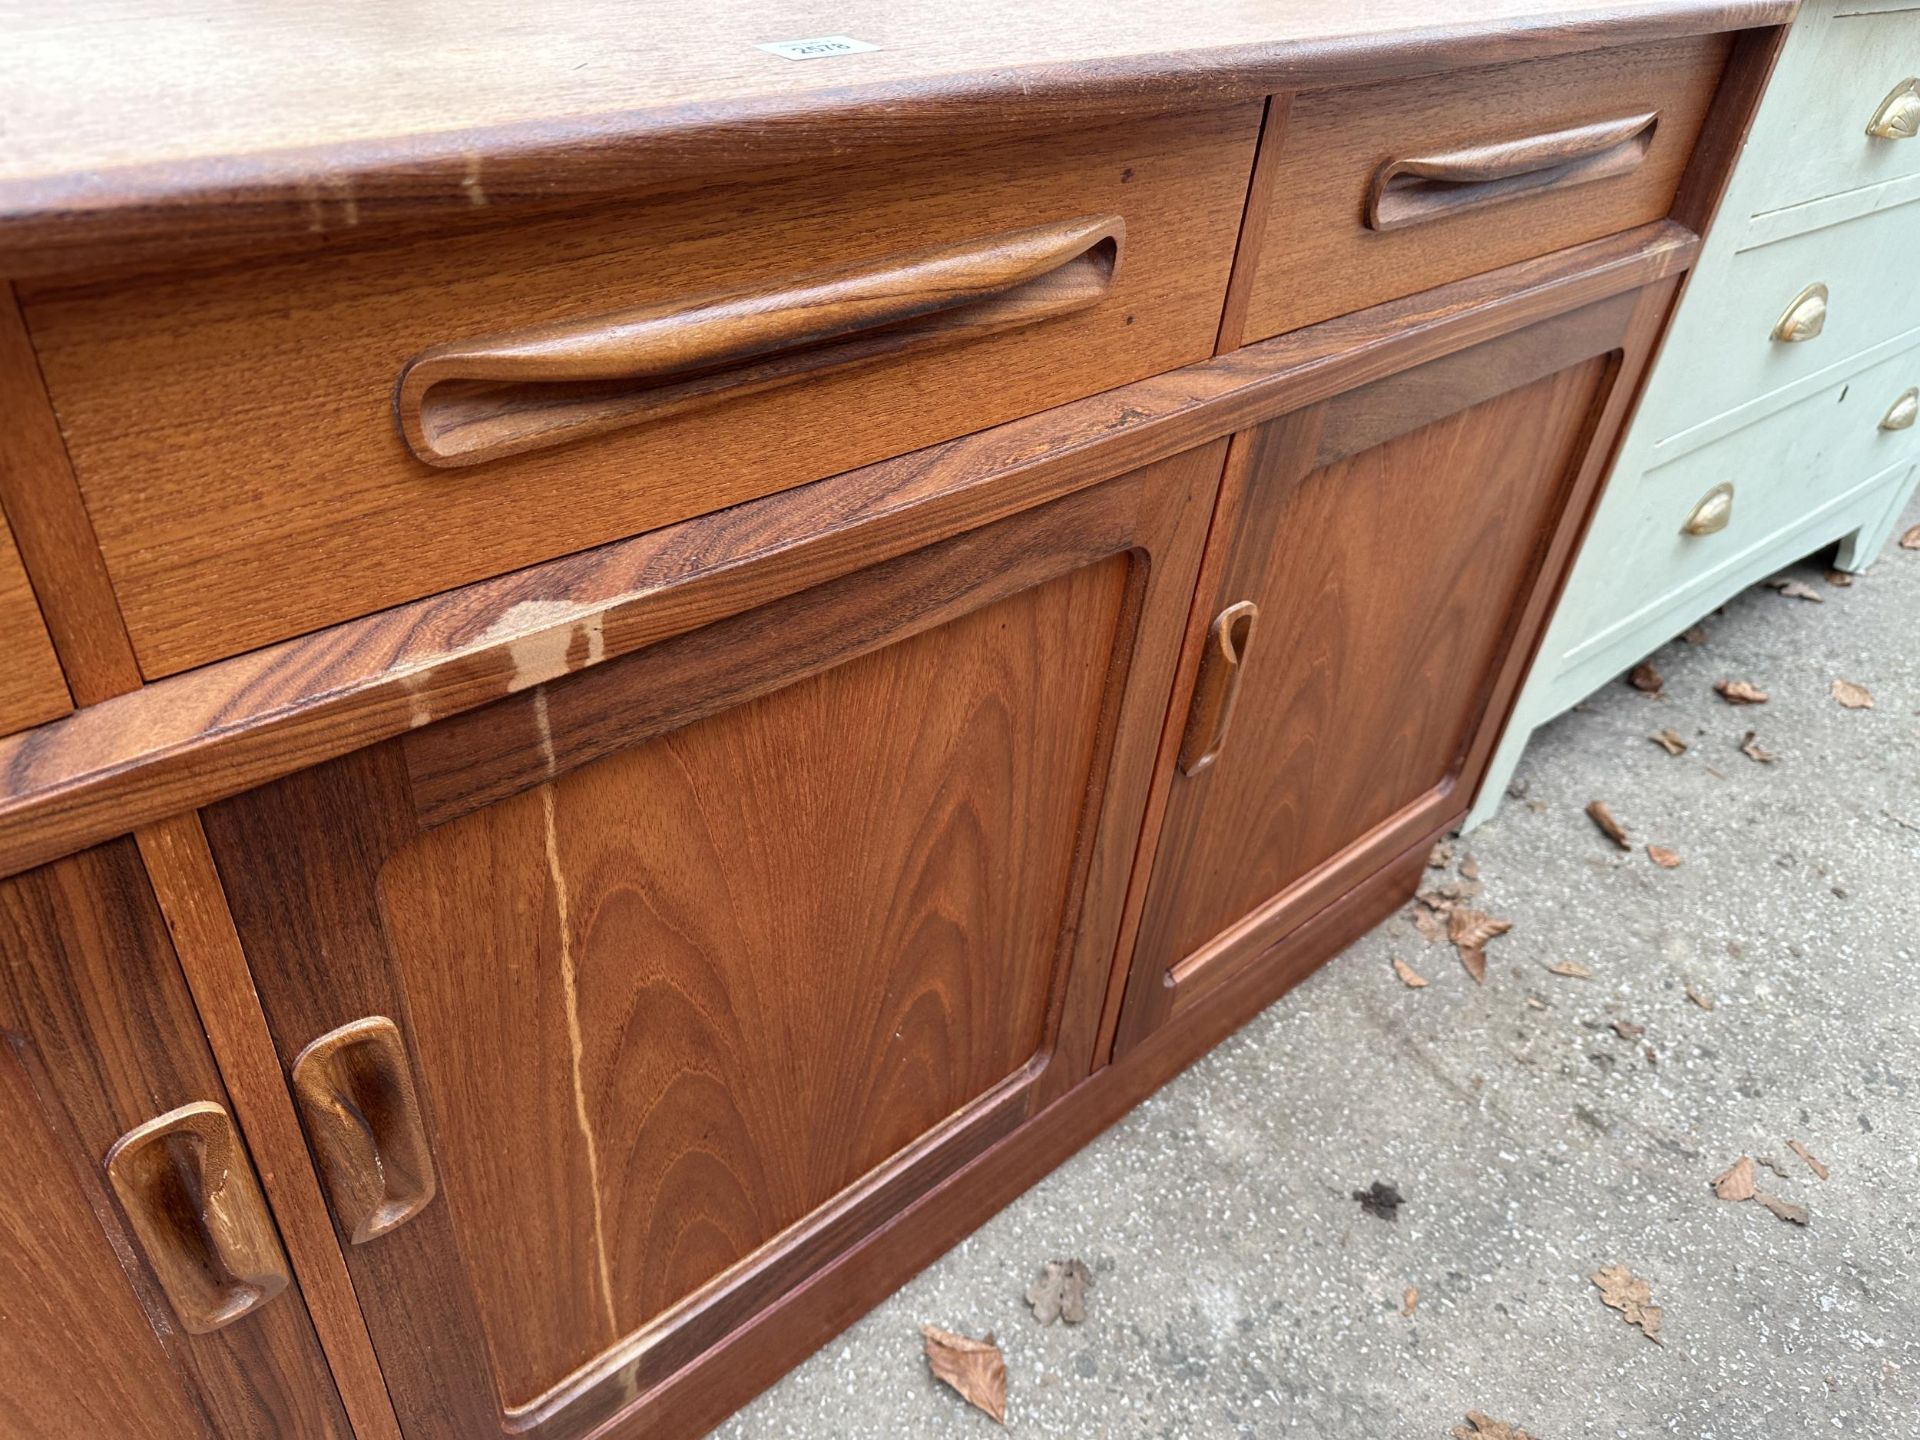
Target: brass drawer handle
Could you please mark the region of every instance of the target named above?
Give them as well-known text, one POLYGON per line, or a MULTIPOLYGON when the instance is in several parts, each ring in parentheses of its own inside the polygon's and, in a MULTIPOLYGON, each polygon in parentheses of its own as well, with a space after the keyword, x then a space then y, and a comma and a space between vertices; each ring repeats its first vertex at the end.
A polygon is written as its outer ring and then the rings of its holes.
POLYGON ((363 1244, 396 1228, 422 1211, 436 1194, 436 1176, 406 1052, 398 1027, 387 1017, 373 1016, 351 1022, 313 1040, 296 1058, 292 1071, 294 1093, 338 1222, 353 1244, 363 1244))
POLYGON ((1814 338, 1822 333, 1828 309, 1829 293, 1826 284, 1817 282, 1808 286, 1794 298, 1772 329, 1771 339, 1783 343, 1800 343, 1814 338))
POLYGON ((1543 190, 1560 189, 1621 174, 1636 168, 1649 152, 1659 113, 1647 112, 1526 137, 1387 162, 1376 172, 1369 194, 1365 218, 1368 226, 1378 232, 1439 218, 1543 190))
POLYGON ((1897 397, 1877 426, 1881 431, 1901 431, 1911 428, 1920 414, 1920 387, 1911 387, 1897 397))
POLYGON ((1878 106, 1866 128, 1867 136, 1887 140, 1912 139, 1920 129, 1920 77, 1908 77, 1895 87, 1878 106))
POLYGON ((1694 507, 1682 528, 1683 533, 1692 536, 1704 536, 1714 534, 1726 529, 1732 519, 1734 490, 1733 484, 1724 482, 1713 486, 1694 507))
POLYGON ((411 359, 398 375, 394 405, 400 434, 418 459, 442 467, 472 465, 733 399, 802 380, 1081 311, 1105 299, 1117 273, 1125 231, 1120 216, 1074 219, 737 291, 649 305, 434 346, 411 359))
POLYGON ((1212 764, 1223 746, 1239 692, 1247 650, 1259 611, 1254 601, 1240 601, 1223 610, 1210 625, 1178 762, 1182 773, 1191 777, 1212 764))
POLYGON ((187 1104, 135 1127, 116 1141, 105 1158, 107 1176, 156 1277, 184 1331, 197 1334, 217 1330, 260 1308, 287 1287, 291 1276, 276 1231, 230 1116, 220 1104, 202 1101, 187 1104))

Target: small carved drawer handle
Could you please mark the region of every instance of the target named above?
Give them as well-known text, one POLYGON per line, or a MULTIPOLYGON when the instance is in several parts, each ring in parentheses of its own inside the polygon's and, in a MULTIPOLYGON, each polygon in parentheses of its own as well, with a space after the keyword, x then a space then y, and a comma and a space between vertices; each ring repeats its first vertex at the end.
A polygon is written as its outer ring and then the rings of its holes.
POLYGON ((288 1286, 290 1275, 278 1236, 232 1121, 222 1105, 203 1101, 187 1104, 136 1127, 114 1143, 104 1162, 109 1181, 160 1285, 184 1330, 196 1334, 214 1331, 260 1308, 288 1286))
POLYGON ((1796 296, 1773 327, 1770 338, 1781 343, 1798 343, 1813 339, 1822 333, 1828 309, 1829 291, 1825 283, 1813 283, 1796 296))
POLYGON ((1887 140, 1901 140, 1913 138, 1920 129, 1920 77, 1908 77, 1893 89, 1877 108, 1866 129, 1867 136, 1887 140))
POLYGON ((1645 112, 1551 132, 1431 154, 1390 160, 1376 172, 1369 193, 1365 217, 1368 228, 1383 231, 1444 217, 1537 192, 1564 189, 1632 171, 1647 157, 1657 125, 1658 112, 1645 112))
POLYGON ((1685 535, 1704 536, 1714 534, 1726 529, 1732 519, 1734 491, 1733 484, 1724 482, 1715 486, 1696 504, 1682 528, 1685 535))
POLYGON ((471 465, 701 408, 811 378, 1040 322, 1092 307, 1108 296, 1118 270, 1126 228, 1120 216, 1082 217, 729 292, 681 299, 434 345, 408 361, 398 376, 393 407, 401 436, 418 459, 441 468, 471 465))
POLYGON ((1920 387, 1911 387, 1897 397, 1878 425, 1881 431, 1901 431, 1911 428, 1920 414, 1920 387))
POLYGON ((1194 776, 1212 763, 1223 746, 1239 692, 1247 650, 1259 609, 1253 601, 1240 601, 1228 607, 1216 617, 1209 629, 1178 762, 1183 775, 1194 776))
POLYGON ((404 1044, 397 1026, 384 1016, 357 1019, 314 1040, 295 1059, 292 1074, 295 1095, 338 1222, 354 1245, 365 1243, 396 1228, 423 1210, 436 1193, 436 1177, 404 1044))

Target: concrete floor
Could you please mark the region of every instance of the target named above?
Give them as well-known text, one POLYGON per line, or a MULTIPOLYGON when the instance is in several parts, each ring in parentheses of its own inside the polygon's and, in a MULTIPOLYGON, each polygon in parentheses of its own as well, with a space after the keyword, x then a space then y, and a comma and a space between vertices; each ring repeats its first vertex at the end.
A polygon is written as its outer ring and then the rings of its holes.
POLYGON ((1675 642, 1654 657, 1667 682, 1659 699, 1616 683, 1538 734, 1518 774, 1527 794, 1459 846, 1478 860, 1484 891, 1473 903, 1512 922, 1477 989, 1446 945, 1423 942, 1404 913, 1368 936, 1147 1102, 719 1431, 729 1439, 990 1436, 996 1427, 929 1378, 917 1331, 922 1321, 1002 1341, 1009 1369, 1008 1431, 1070 1438, 1296 1436, 1346 1440, 1440 1440, 1474 1408, 1549 1440, 1579 1437, 1920 1436, 1920 975, 1920 553, 1892 547, 1849 589, 1828 588, 1816 563, 1789 572, 1826 596, 1818 605, 1756 587, 1707 621, 1704 645, 1675 642), (1079 1255, 1097 1272, 1086 1324, 1040 1328, 1021 1298, 1046 1259, 1079 1255), (1713 1196, 1708 1182, 1743 1153, 1776 1157, 1787 1177, 1760 1170, 1761 1186, 1812 1210, 1807 1229, 1713 1196), (1646 1278, 1665 1313, 1660 1346, 1604 1307, 1587 1274, 1615 1262, 1646 1278), (1674 871, 1609 846, 1581 810, 1604 798, 1634 836, 1680 852, 1674 871), (1349 1193, 1378 1179, 1396 1182, 1406 1200, 1393 1224, 1363 1213, 1349 1193), (1710 688, 1720 678, 1749 679, 1772 695, 1765 707, 1730 708, 1710 688), (1846 711, 1828 696, 1835 676, 1866 685, 1877 708, 1846 711), (1832 1168, 1823 1183, 1786 1146, 1792 1137, 1832 1168), (1737 748, 1750 727, 1778 763, 1756 764, 1737 748), (1691 743, 1671 758, 1646 737, 1665 726, 1691 743), (1432 983, 1412 991, 1389 968, 1398 955, 1432 983), (1592 970, 1586 982, 1546 973, 1566 959, 1592 970), (1622 1040, 1614 1019, 1646 1026, 1644 1039, 1622 1040), (1688 983, 1716 1002, 1710 1013, 1687 999, 1688 983))

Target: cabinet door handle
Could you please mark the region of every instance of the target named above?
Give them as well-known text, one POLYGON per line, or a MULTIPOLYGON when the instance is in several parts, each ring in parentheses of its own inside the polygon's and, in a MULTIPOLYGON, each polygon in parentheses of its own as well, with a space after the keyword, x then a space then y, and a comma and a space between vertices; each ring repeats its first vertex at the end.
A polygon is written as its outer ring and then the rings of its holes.
POLYGON ((1259 608, 1253 601, 1240 601, 1226 608, 1215 618, 1209 629, 1179 756, 1181 773, 1192 777, 1212 763, 1224 744, 1241 684, 1244 663, 1259 608))
POLYGON ((135 1127, 114 1143, 104 1160, 108 1178, 146 1257, 183 1329, 196 1334, 216 1330, 258 1309, 286 1288, 291 1277, 278 1237, 232 1120, 220 1104, 203 1101, 187 1104, 135 1127))
POLYGON ((1920 131, 1920 77, 1908 77, 1893 89, 1878 106, 1866 129, 1867 136, 1887 140, 1911 139, 1920 131))
POLYGON ((1911 428, 1920 414, 1920 387, 1911 387, 1897 397, 1880 422, 1878 428, 1883 431, 1901 431, 1911 428))
POLYGON ((401 370, 395 393, 396 422, 416 457, 435 466, 462 466, 562 443, 848 368, 1044 320, 1093 306, 1107 295, 1117 271, 1125 228, 1120 216, 1096 216, 1036 227, 738 291, 639 307, 434 346, 415 357, 401 370))
POLYGON ((1731 521, 1733 512, 1734 488, 1731 483, 1723 482, 1711 488, 1696 504, 1682 527, 1683 533, 1690 536, 1707 536, 1725 530, 1731 521))
POLYGON ((353 1244, 365 1243, 396 1228, 424 1209, 436 1192, 436 1176, 405 1047, 397 1026, 384 1016, 372 1016, 351 1022, 315 1039, 296 1056, 292 1072, 294 1093, 338 1222, 353 1244))
POLYGON ((1649 152, 1659 113, 1647 112, 1526 137, 1387 162, 1375 174, 1367 202, 1366 223, 1377 232, 1432 220, 1540 191, 1565 188, 1622 174, 1637 167, 1649 152))
POLYGON ((1783 343, 1798 343, 1813 339, 1822 333, 1829 306, 1829 290, 1825 284, 1817 282, 1808 286, 1792 300, 1773 328, 1770 339, 1783 343))

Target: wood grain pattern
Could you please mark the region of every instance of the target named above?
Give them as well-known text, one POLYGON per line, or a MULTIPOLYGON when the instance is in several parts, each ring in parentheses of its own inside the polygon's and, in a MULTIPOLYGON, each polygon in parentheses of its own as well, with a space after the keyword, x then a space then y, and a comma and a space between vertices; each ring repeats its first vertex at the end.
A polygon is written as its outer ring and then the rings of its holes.
MULTIPOLYGON (((466 739, 496 727, 498 764, 534 783, 423 829, 402 746, 366 751, 216 807, 207 822, 283 1055, 348 1018, 390 1014, 408 1036, 445 1199, 347 1257, 408 1433, 578 1435, 609 1419, 1086 1074, 1176 648, 1224 446, 1217 443, 860 572, 751 612, 779 649, 670 643, 535 690, 462 722, 466 739), (889 615, 891 639, 846 646, 889 615), (675 696, 677 716, 622 700, 675 696)), ((420 731, 406 749, 460 744, 420 731)))
POLYGON ((657 9, 639 31, 617 0, 567 0, 533 28, 511 0, 409 5, 403 24, 382 6, 262 4, 213 13, 180 0, 96 3, 79 12, 57 0, 15 6, 0 81, 12 104, 0 158, 0 274, 46 271, 268 242, 317 248, 426 221, 454 225, 671 184, 923 152, 1010 131, 1010 116, 1037 104, 1060 132, 1115 119, 1632 41, 1786 21, 1791 0, 1468 0, 1439 13, 1421 0, 1372 0, 1363 7, 1234 0, 1200 9, 1157 0, 1106 13, 996 1, 967 8, 861 0, 820 12, 762 0, 683 12, 657 9), (757 42, 840 31, 882 46, 879 52, 794 64, 756 49, 757 42), (166 78, 184 73, 204 77, 189 95, 166 78))
POLYGON ((1368 87, 1300 95, 1293 101, 1273 184, 1262 250, 1237 262, 1254 267, 1244 332, 1252 340, 1275 335, 1377 302, 1657 219, 1669 213, 1732 46, 1726 35, 1710 35, 1368 87), (1380 231, 1365 226, 1375 180, 1385 167, 1420 156, 1487 147, 1640 112, 1659 116, 1643 159, 1623 172, 1568 189, 1510 194, 1488 207, 1467 207, 1424 223, 1380 231))
POLYGON ((0 874, 12 872, 632 650, 1097 482, 1130 465, 1143 465, 1553 313, 1682 272, 1699 242, 1677 226, 1662 224, 1444 287, 937 447, 207 667, 0 742, 0 874))
POLYGON ((188 812, 142 828, 134 839, 236 1117, 240 1123, 356 1440, 400 1440, 399 1430, 294 1109, 289 1091, 198 817, 188 812))
POLYGON ((23 729, 68 713, 72 706, 57 658, 4 514, 0 514, 0 647, 6 658, 0 669, 0 732, 23 729))
MULTIPOLYGON (((54 1325, 71 1358, 48 1370, 18 1370, 12 1362, 45 1341, 24 1331, 27 1315, 9 1305, 0 1333, 11 1391, 24 1390, 26 1413, 71 1401, 76 1415, 89 1414, 99 1402, 77 1393, 98 1386, 109 1396, 131 1387, 152 1397, 106 1423, 104 1434, 150 1424, 140 1435, 289 1435, 344 1438, 348 1431, 300 1295, 289 1288, 222 1330, 191 1336, 177 1326, 108 1190, 100 1165, 119 1136, 181 1104, 227 1102, 131 842, 118 841, 0 883, 0 1021, 12 1049, 0 1068, 17 1067, 30 1079, 37 1118, 13 1113, 0 1129, 37 1149, 37 1165, 68 1168, 86 1201, 85 1243, 66 1249, 31 1249, 5 1262, 41 1275, 25 1289, 77 1301, 54 1325), (144 1335, 124 1316, 127 1293, 145 1315, 144 1335), (96 1363, 83 1369, 73 1363, 84 1353, 96 1363)), ((74 1190, 49 1178, 47 1202, 72 1205, 74 1190)), ((72 1234, 73 1218, 45 1218, 46 1235, 72 1234)), ((27 1098, 16 1077, 5 1084, 9 1105, 27 1098)), ((57 1425, 38 1434, 63 1437, 76 1431, 57 1425)), ((29 1218, 8 1216, 9 1228, 29 1218)))
MULTIPOLYGON (((1316 876, 1301 906, 1309 913, 1352 879, 1332 876, 1333 861, 1404 848, 1411 834, 1444 821, 1450 788, 1481 722, 1493 682, 1577 471, 1636 301, 1625 296, 1429 365, 1265 427, 1246 443, 1233 468, 1244 492, 1224 541, 1232 546, 1215 604, 1251 599, 1261 607, 1261 638, 1246 658, 1233 736, 1207 771, 1175 779, 1134 956, 1143 1011, 1164 1013, 1163 975, 1178 987, 1224 949, 1220 938, 1273 903, 1316 876)), ((1139 1015, 1122 1016, 1123 1044, 1144 1033, 1139 1015)))
POLYGON ((139 687, 140 674, 53 410, 46 394, 40 368, 11 286, 0 287, 0 407, 7 419, 0 427, 0 502, 41 600, 41 608, 74 702, 83 707, 139 687))
POLYGON ((786 177, 732 189, 707 185, 649 205, 545 220, 509 230, 29 297, 25 312, 143 672, 153 679, 374 610, 890 457, 1204 358, 1212 348, 1258 121, 1255 106, 1040 137, 916 164, 786 177), (443 343, 638 306, 673 305, 733 289, 788 285, 829 265, 888 265, 901 255, 1085 216, 1122 218, 1127 258, 1101 301, 1074 314, 679 413, 582 442, 448 474, 415 460, 393 429, 394 383, 413 356, 443 343), (754 244, 740 244, 740 214, 754 215, 754 244))

